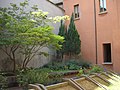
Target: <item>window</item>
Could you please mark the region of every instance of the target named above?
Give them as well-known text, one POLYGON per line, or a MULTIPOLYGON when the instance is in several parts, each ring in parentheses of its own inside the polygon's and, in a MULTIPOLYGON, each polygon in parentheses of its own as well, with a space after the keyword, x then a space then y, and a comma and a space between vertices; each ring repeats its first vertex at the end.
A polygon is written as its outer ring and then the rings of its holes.
POLYGON ((104 62, 107 63, 105 62, 110 63, 111 63, 111 44, 109 43, 105 44, 103 44, 104 54, 104 62))
POLYGON ((79 18, 79 4, 75 5, 74 6, 74 16, 75 18, 79 18))
POLYGON ((102 12, 106 11, 106 0, 100 0, 100 12, 102 12))

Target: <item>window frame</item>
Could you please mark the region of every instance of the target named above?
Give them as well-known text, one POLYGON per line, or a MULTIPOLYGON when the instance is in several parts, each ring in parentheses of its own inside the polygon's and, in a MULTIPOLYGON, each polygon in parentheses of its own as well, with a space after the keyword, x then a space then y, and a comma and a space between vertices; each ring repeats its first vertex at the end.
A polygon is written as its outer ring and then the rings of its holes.
POLYGON ((79 5, 80 4, 75 4, 74 7, 74 19, 79 19, 80 18, 79 5))

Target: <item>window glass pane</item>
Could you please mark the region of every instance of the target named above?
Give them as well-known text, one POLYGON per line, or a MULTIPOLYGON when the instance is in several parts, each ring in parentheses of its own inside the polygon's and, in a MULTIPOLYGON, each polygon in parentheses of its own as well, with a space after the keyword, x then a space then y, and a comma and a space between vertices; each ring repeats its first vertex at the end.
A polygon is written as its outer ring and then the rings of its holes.
POLYGON ((79 5, 74 5, 74 17, 77 18, 79 17, 79 5))
POLYGON ((104 7, 106 10, 106 0, 104 0, 104 7))
POLYGON ((104 11, 106 11, 106 0, 104 0, 104 11))
POLYGON ((79 5, 77 5, 77 11, 79 14, 79 5))
POLYGON ((79 9, 79 7, 80 6, 76 5, 74 7, 74 12, 77 13, 78 13, 79 9))
POLYGON ((76 14, 77 12, 77 6, 75 6, 74 11, 76 14))
POLYGON ((106 0, 100 0, 100 12, 102 12, 106 11, 106 0))
POLYGON ((100 8, 103 8, 103 0, 100 0, 100 8))

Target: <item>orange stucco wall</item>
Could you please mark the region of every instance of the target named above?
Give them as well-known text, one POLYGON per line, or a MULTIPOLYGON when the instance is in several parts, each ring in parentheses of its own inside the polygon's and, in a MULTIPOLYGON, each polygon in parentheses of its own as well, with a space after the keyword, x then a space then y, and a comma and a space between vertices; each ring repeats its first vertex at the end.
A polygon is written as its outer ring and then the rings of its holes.
POLYGON ((115 71, 120 72, 120 0, 116 0, 114 1, 115 5, 115 9, 116 13, 113 14, 114 19, 115 17, 116 22, 112 23, 113 26, 117 26, 116 27, 113 31, 113 37, 114 43, 113 41, 114 45, 114 50, 113 48, 114 52, 114 58, 113 56, 114 63, 113 67, 115 71))
MULTIPOLYGON (((74 12, 74 5, 79 4, 79 6, 80 18, 77 20, 75 20, 75 23, 78 31, 80 35, 81 41, 82 46, 81 47, 82 52, 81 52, 83 57, 91 62, 95 64, 96 62, 96 50, 95 31, 96 30, 97 30, 97 54, 98 64, 100 64, 108 68, 113 69, 118 72, 120 72, 120 67, 119 69, 120 63, 120 0, 106 0, 107 2, 107 12, 101 14, 99 8, 99 0, 95 0, 96 10, 96 29, 95 30, 95 21, 94 8, 94 0, 64 0, 64 5, 65 13, 70 16, 71 16, 71 13, 74 12), (110 64, 104 64, 103 55, 103 44, 105 43, 111 43, 111 51, 112 63, 110 64)), ((69 22, 66 23, 69 24, 69 22)))
POLYGON ((96 0, 96 18, 97 22, 96 20, 97 24, 96 22, 97 28, 97 39, 98 43, 97 41, 98 51, 98 63, 101 64, 102 64, 107 67, 113 69, 117 72, 120 72, 119 65, 120 67, 120 54, 119 56, 120 52, 120 39, 119 41, 120 35, 120 30, 119 30, 120 28, 118 22, 119 24, 119 18, 120 12, 119 12, 120 10, 118 9, 117 11, 117 7, 118 8, 120 8, 120 7, 118 7, 120 5, 116 5, 120 3, 120 1, 118 0, 118 3, 117 0, 106 0, 107 2, 107 12, 103 14, 100 14, 99 9, 99 0, 96 0), (103 64, 103 43, 111 43, 111 50, 112 64, 103 64))
POLYGON ((93 0, 89 0, 89 4, 88 2, 87 4, 88 0, 64 0, 64 4, 63 2, 64 5, 65 13, 70 16, 71 16, 72 12, 74 12, 74 5, 79 4, 79 6, 80 18, 77 20, 75 20, 75 23, 78 31, 80 35, 81 43, 81 51, 82 49, 81 53, 82 55, 85 59, 91 61, 89 62, 95 63, 96 58, 95 55, 95 36, 94 29, 95 31, 94 26, 94 11, 93 0))

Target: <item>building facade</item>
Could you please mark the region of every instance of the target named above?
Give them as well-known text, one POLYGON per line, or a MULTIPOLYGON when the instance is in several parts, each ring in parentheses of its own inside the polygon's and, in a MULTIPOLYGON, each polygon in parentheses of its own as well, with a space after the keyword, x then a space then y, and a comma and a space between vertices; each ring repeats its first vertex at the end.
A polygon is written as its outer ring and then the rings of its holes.
MULTIPOLYGON (((41 8, 41 10, 49 13, 48 17, 49 16, 53 16, 51 17, 58 16, 63 16, 64 14, 64 10, 62 8, 58 7, 53 3, 48 0, 29 0, 29 5, 30 7, 34 5, 37 5, 40 10, 41 8)), ((34 58, 35 60, 34 62, 34 60, 29 63, 30 68, 31 66, 34 67, 39 67, 47 63, 54 58, 54 57, 56 53, 55 51, 47 48, 44 48, 43 51, 45 51, 49 53, 50 54, 49 57, 39 56, 39 55, 34 58)), ((10 63, 7 56, 4 52, 0 51, 0 68, 1 70, 2 66, 7 69, 8 68, 9 70, 9 67, 12 67, 12 63, 11 65, 10 63), (7 59, 7 62, 6 61, 7 59)), ((18 3, 25 1, 23 0, 0 0, 0 7, 6 7, 10 6, 10 2, 11 3, 20 4, 18 3)), ((56 34, 58 34, 59 30, 60 23, 50 23, 50 25, 54 27, 53 33, 54 32, 56 34)), ((22 56, 18 55, 18 59, 22 58, 22 56)), ((29 10, 28 7, 27 9, 29 10)))
MULTIPOLYGON (((120 67, 120 0, 81 0, 63 0, 63 7, 65 11, 65 14, 71 16, 72 12, 74 13, 75 23, 78 31, 80 35, 81 43, 81 53, 84 58, 89 61, 93 63, 93 64, 97 64, 105 66, 107 68, 115 70, 116 72, 120 72, 119 65, 120 67)), ((69 24, 69 22, 66 23, 69 24)))

